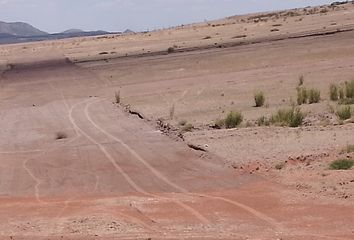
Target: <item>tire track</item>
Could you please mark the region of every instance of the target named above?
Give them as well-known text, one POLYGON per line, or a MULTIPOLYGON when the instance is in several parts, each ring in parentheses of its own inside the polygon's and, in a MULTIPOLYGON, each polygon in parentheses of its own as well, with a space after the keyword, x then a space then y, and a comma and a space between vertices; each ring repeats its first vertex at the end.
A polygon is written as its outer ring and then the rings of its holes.
POLYGON ((5 154, 9 155, 14 154, 25 154, 36 153, 40 153, 46 151, 43 149, 44 150, 40 149, 35 149, 33 150, 27 150, 11 151, 0 151, 0 154, 4 154, 5 156, 5 154))
POLYGON ((39 187, 41 183, 41 180, 38 179, 27 166, 28 161, 32 159, 28 159, 24 161, 23 162, 22 167, 23 167, 26 172, 27 170, 27 172, 34 181, 35 182, 34 189, 34 194, 37 202, 42 204, 45 203, 40 198, 39 187))
MULTIPOLYGON (((40 199, 40 190, 39 188, 42 182, 40 179, 35 176, 28 166, 28 162, 36 159, 43 156, 47 153, 51 151, 53 151, 70 144, 71 143, 75 141, 82 136, 78 133, 75 128, 76 135, 74 138, 64 143, 57 146, 54 146, 46 150, 40 151, 42 150, 32 150, 40 152, 39 154, 31 158, 27 159, 23 161, 22 166, 24 169, 30 176, 34 181, 35 183, 34 190, 34 194, 37 202, 42 204, 46 204, 48 203, 40 199)), ((60 91, 64 104, 68 111, 69 110, 70 110, 69 106, 62 92, 60 91)), ((51 84, 49 85, 54 89, 56 89, 51 84)), ((15 152, 10 152, 11 154, 15 152)), ((30 152, 28 151, 23 151, 26 152, 30 152)))
MULTIPOLYGON (((141 157, 138 153, 120 139, 104 130, 93 121, 89 114, 89 107, 93 104, 103 100, 99 100, 86 105, 85 109, 85 113, 87 118, 96 128, 109 137, 119 143, 123 146, 138 160, 149 170, 158 178, 163 181, 167 184, 183 193, 194 196, 197 194, 191 194, 185 189, 173 183, 169 180, 141 157)), ((207 198, 214 199, 228 203, 242 209, 246 211, 265 222, 274 228, 278 231, 282 231, 282 226, 277 221, 270 217, 258 211, 257 210, 239 202, 222 197, 213 196, 209 195, 202 195, 207 198)))
POLYGON ((187 193, 189 192, 185 189, 172 182, 166 177, 158 171, 147 162, 134 150, 127 144, 124 141, 109 133, 98 125, 93 121, 89 114, 89 107, 96 102, 93 102, 85 106, 85 114, 90 123, 97 129, 110 138, 115 141, 122 145, 123 147, 127 149, 130 154, 131 154, 141 163, 158 178, 164 182, 171 187, 183 193, 187 193))
MULTIPOLYGON (((42 183, 42 181, 34 175, 27 165, 29 161, 41 157, 47 153, 54 150, 58 149, 61 147, 68 145, 76 140, 81 137, 80 133, 73 124, 74 129, 76 133, 76 137, 67 142, 57 146, 51 148, 42 152, 33 158, 28 159, 23 162, 23 167, 35 182, 34 190, 34 194, 37 202, 44 205, 56 203, 61 203, 63 202, 47 202, 42 200, 40 196, 40 186, 42 183)), ((150 226, 139 219, 135 217, 127 215, 128 214, 119 213, 120 216, 124 217, 134 223, 146 228, 152 232, 159 232, 150 226)), ((65 205, 61 209, 56 216, 56 218, 60 218, 63 214, 69 207, 69 203, 74 202, 72 199, 67 199, 63 204, 65 205)), ((82 172, 90 175, 94 175, 96 179, 95 183, 94 190, 97 190, 99 182, 99 176, 92 172, 88 171, 84 171, 72 169, 67 169, 71 171, 82 172)), ((68 112, 77 105, 81 104, 81 102, 74 104, 70 109, 62 93, 61 95, 63 98, 64 103, 68 110, 68 112)))
MULTIPOLYGON (((83 104, 90 100, 87 100, 74 105, 70 110, 69 115, 70 120, 77 130, 90 141, 98 147, 115 168, 117 172, 119 172, 133 189, 138 192, 144 195, 156 198, 164 199, 169 200, 173 202, 189 212, 201 222, 204 224, 210 224, 210 221, 197 211, 191 207, 177 200, 159 196, 151 193, 147 192, 135 183, 127 173, 117 164, 115 160, 112 156, 103 145, 98 142, 78 126, 73 117, 74 108, 80 104, 83 104)), ((87 119, 92 123, 90 124, 95 124, 90 118, 87 119)), ((138 156, 142 159, 136 152, 132 156, 138 156)), ((186 190, 179 188, 181 192, 186 190)), ((125 144, 128 148, 132 150, 129 146, 125 144)), ((88 105, 86 104, 85 111, 88 105)), ((152 170, 151 166, 150 167, 152 170)))
MULTIPOLYGON (((61 97, 68 112, 68 117, 73 127, 76 134, 77 138, 81 137, 80 131, 77 129, 71 120, 70 115, 72 111, 73 108, 81 102, 75 104, 71 107, 69 107, 69 105, 63 93, 63 91, 59 90, 56 89, 53 85, 49 83, 49 84, 53 89, 58 91, 59 92, 61 97)), ((152 232, 157 232, 157 231, 142 221, 137 218, 121 213, 118 214, 122 216, 129 219, 133 222, 131 223, 136 223, 144 227, 152 232)), ((56 217, 56 218, 60 218, 64 213, 69 206, 69 204, 74 200, 69 198, 64 202, 64 206, 59 212, 56 217)), ((100 179, 100 177, 94 172, 86 171, 82 171, 88 174, 94 175, 96 179, 95 184, 93 191, 97 191, 100 179)), ((75 169, 71 169, 69 170, 76 171, 75 169)))
POLYGON ((271 226, 276 231, 276 235, 282 235, 301 236, 305 236, 318 237, 332 239, 345 240, 349 240, 348 238, 336 237, 319 234, 303 234, 293 233, 285 228, 282 224, 271 217, 249 206, 234 200, 229 199, 225 197, 219 196, 215 196, 207 194, 196 194, 190 193, 185 189, 173 183, 164 176, 157 170, 142 158, 141 156, 122 140, 112 135, 95 123, 89 114, 89 107, 94 104, 103 100, 97 100, 86 105, 85 110, 85 114, 88 120, 99 130, 107 136, 114 140, 118 142, 122 145, 134 156, 145 166, 158 178, 159 178, 167 184, 179 190, 186 195, 203 197, 216 200, 221 201, 225 203, 230 204, 247 212, 271 226))
MULTIPOLYGON (((219 196, 215 196, 206 194, 198 194, 198 196, 201 196, 206 198, 218 200, 235 206, 242 209, 247 212, 262 220, 267 223, 271 226, 274 227, 277 232, 281 232, 284 229, 282 225, 274 219, 270 217, 265 214, 260 212, 253 208, 234 200, 229 199, 224 197, 219 196)), ((196 196, 196 194, 191 194, 193 197, 193 195, 196 196)))
POLYGON ((58 149, 75 141, 80 137, 78 136, 69 141, 58 146, 55 146, 35 156, 36 157, 29 158, 23 161, 22 166, 23 168, 34 181, 36 183, 34 187, 34 194, 38 203, 44 204, 48 203, 40 199, 40 192, 39 188, 41 184, 42 181, 33 174, 33 172, 28 166, 28 162, 32 160, 35 160, 43 156, 47 153, 58 149))

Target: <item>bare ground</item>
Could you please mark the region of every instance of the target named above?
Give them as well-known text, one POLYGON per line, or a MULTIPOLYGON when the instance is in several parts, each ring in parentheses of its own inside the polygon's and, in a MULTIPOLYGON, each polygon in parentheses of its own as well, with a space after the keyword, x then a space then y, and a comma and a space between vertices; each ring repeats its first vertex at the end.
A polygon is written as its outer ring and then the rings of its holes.
POLYGON ((343 83, 353 77, 353 33, 350 29, 353 19, 353 5, 347 4, 333 8, 327 7, 272 14, 265 16, 250 15, 145 34, 97 38, 85 38, 62 41, 0 46, 0 81, 1 136, 0 145, 0 237, 6 239, 347 239, 354 239, 353 170, 335 171, 327 169, 330 161, 339 158, 352 158, 352 154, 341 153, 345 145, 354 143, 352 122, 341 126, 332 109, 337 106, 327 98, 329 83, 343 83), (282 127, 253 127, 255 120, 262 115, 268 116, 279 108, 289 106, 295 97, 298 78, 302 73, 305 77, 305 87, 317 87, 322 93, 321 103, 301 107, 307 115, 305 126, 293 129, 282 127), (250 126, 231 130, 211 130, 210 125, 231 110, 241 110, 250 126), (183 134, 184 141, 176 141, 156 128, 157 120, 176 130, 181 120, 193 123, 193 132, 183 134), (267 107, 253 108, 253 94, 257 89, 266 93, 267 107), (124 108, 127 105, 146 119, 127 113, 124 108), (119 90, 121 95, 122 105, 115 104, 114 95, 119 90), (165 50, 175 44, 177 53, 166 55, 165 50), (201 147, 207 152, 191 150, 188 144, 201 147), (104 51, 111 53, 104 59, 99 53, 104 51), (59 132, 65 133, 64 139, 56 139, 59 132), (246 37, 240 37, 240 30, 247 32, 246 37), (169 115, 174 107, 173 120, 169 115), (270 31, 276 26, 281 31, 270 31), (211 38, 203 39, 208 34, 211 38))

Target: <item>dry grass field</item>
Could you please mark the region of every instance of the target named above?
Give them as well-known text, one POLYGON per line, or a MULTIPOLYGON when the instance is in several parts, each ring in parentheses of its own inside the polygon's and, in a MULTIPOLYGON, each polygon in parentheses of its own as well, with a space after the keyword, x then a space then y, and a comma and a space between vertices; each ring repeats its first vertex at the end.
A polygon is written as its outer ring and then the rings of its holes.
POLYGON ((354 169, 335 170, 331 163, 338 159, 354 160, 354 117, 339 118, 338 111, 347 106, 354 112, 353 105, 342 105, 330 98, 330 85, 335 84, 344 89, 354 78, 354 3, 230 17, 225 19, 150 32, 124 35, 78 38, 22 44, 0 45, 0 231, 0 238, 9 239, 288 239, 354 239, 354 169), (275 114, 282 109, 298 109, 303 115, 299 126, 293 127, 277 122, 275 114), (320 96, 314 103, 298 105, 298 91, 302 89, 320 91, 320 96), (234 128, 225 128, 222 123, 231 111, 242 114, 242 122, 234 128), (261 107, 255 107, 255 94, 261 92, 265 100, 261 107))

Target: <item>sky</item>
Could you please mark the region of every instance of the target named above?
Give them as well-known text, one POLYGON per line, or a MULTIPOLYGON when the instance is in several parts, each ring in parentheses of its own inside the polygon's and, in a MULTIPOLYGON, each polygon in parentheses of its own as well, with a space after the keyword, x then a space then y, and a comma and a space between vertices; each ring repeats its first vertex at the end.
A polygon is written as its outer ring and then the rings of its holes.
POLYGON ((52 33, 59 32, 69 29, 76 28, 86 30, 103 30, 115 32, 122 31, 129 29, 136 31, 143 31, 164 28, 184 24, 199 22, 247 13, 264 11, 285 9, 315 5, 327 4, 334 1, 322 0, 0 0, 0 21, 11 22, 26 22, 44 31, 52 33))

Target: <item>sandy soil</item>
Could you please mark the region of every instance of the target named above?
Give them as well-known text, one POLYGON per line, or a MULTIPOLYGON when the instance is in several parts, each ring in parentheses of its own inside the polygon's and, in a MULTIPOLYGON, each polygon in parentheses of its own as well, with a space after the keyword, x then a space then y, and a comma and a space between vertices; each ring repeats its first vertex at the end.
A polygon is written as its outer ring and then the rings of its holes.
POLYGON ((161 31, 123 36, 85 38, 48 42, 0 46, 0 125, 0 237, 6 239, 295 239, 354 239, 353 170, 333 171, 328 169, 329 162, 338 158, 353 158, 353 154, 340 153, 346 145, 354 143, 354 126, 351 122, 341 125, 332 110, 336 108, 335 103, 329 101, 328 90, 330 83, 342 83, 353 78, 354 46, 354 4, 346 4, 341 6, 301 9, 271 14, 240 16, 214 22, 190 25, 161 31), (305 76, 305 87, 316 87, 322 91, 321 103, 301 107, 307 114, 304 127, 291 129, 284 127, 253 127, 255 120, 262 115, 268 116, 280 108, 289 106, 296 96, 296 88, 300 74, 305 76), (229 110, 241 110, 248 125, 230 130, 216 130, 209 128, 217 119, 225 116, 229 110), (253 93, 260 89, 265 93, 267 101, 266 108, 253 108, 253 93), (194 125, 193 132, 183 133, 183 140, 176 137, 181 119, 194 125), (161 122, 170 128, 165 135, 156 123, 161 122), (192 150, 187 144, 201 147, 205 152, 192 150), (126 111, 128 106, 132 110, 139 113, 143 119, 126 111), (121 104, 114 104, 117 91, 121 97, 121 104), (167 54, 166 49, 174 45, 175 53, 167 54), (57 139, 60 132, 65 136, 61 139, 57 139))

